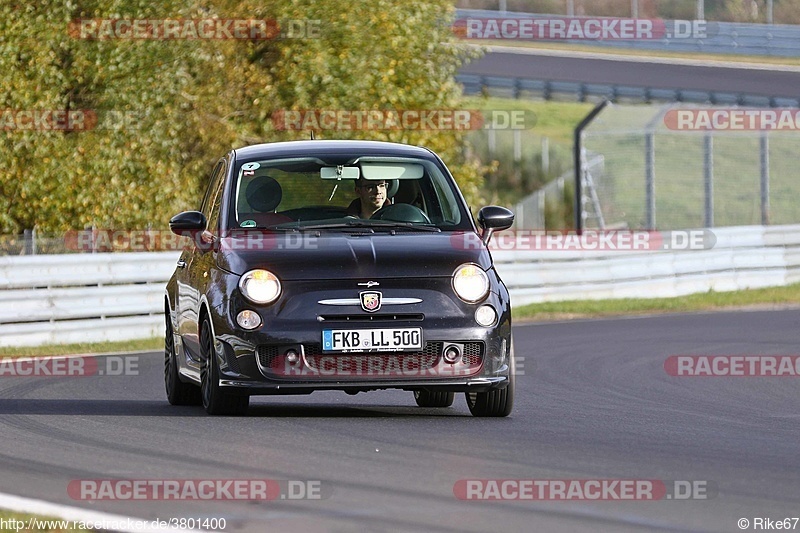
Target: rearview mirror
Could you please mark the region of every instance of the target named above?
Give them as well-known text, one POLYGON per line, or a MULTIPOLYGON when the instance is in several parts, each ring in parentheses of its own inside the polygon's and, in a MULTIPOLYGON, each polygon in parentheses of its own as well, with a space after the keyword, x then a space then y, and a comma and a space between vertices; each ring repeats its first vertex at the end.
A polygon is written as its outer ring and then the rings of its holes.
POLYGON ((486 206, 479 211, 478 218, 479 224, 484 231, 481 236, 484 244, 488 245, 492 235, 496 231, 500 231, 505 230, 511 227, 514 221, 515 216, 513 212, 503 207, 497 206, 486 206))
POLYGON ((360 176, 360 171, 358 167, 336 166, 338 167, 322 167, 320 170, 320 177, 324 180, 357 180, 360 176))
POLYGON ((169 223, 171 231, 176 234, 182 236, 194 237, 194 235, 205 230, 207 225, 207 221, 205 215, 198 211, 186 211, 174 216, 169 223))

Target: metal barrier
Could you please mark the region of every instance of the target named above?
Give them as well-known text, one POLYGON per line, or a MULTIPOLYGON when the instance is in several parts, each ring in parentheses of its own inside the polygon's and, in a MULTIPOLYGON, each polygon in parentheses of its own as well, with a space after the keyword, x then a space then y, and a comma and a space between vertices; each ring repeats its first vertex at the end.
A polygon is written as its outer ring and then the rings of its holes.
MULTIPOLYGON (((721 291, 784 285, 800 281, 800 225, 766 227, 760 226, 720 228, 714 231, 717 241, 714 249, 695 251, 612 252, 568 251, 494 251, 493 255, 498 271, 511 291, 513 304, 518 306, 534 302, 635 297, 669 297, 712 290, 721 291)), ((122 340, 160 336, 163 332, 163 290, 178 256, 176 252, 93 254, 40 256, 0 257, 0 346, 15 346, 122 340)))
POLYGON ((463 86, 465 95, 480 95, 487 93, 496 96, 516 98, 528 97, 545 99, 566 98, 578 101, 598 101, 606 99, 612 102, 648 103, 661 102, 682 102, 718 105, 735 105, 747 107, 800 107, 800 100, 794 98, 770 97, 737 93, 645 87, 553 81, 548 80, 516 77, 504 77, 458 74, 455 79, 463 86))
POLYGON ((493 254, 497 269, 512 294, 513 306, 552 301, 661 297, 671 297, 711 291, 728 291, 786 285, 800 281, 800 225, 764 227, 760 226, 720 228, 714 230, 717 240, 716 246, 710 250, 633 252, 621 251, 592 252, 588 251, 501 251, 493 254))
POLYGON ((27 346, 125 340, 158 336, 162 334, 164 321, 163 316, 164 285, 174 269, 179 252, 158 253, 90 254, 0 257, 0 346, 27 346))
MULTIPOLYGON (((794 57, 800 56, 800 26, 792 25, 714 22, 708 22, 706 29, 707 37, 689 37, 678 39, 634 40, 594 40, 590 42, 583 40, 564 40, 559 42, 614 48, 676 52, 697 52, 702 53, 794 57)), ((469 10, 461 9, 457 11, 456 20, 487 18, 563 18, 563 15, 556 15, 478 10, 469 10)), ((674 26, 675 21, 665 21, 668 26, 674 26)))

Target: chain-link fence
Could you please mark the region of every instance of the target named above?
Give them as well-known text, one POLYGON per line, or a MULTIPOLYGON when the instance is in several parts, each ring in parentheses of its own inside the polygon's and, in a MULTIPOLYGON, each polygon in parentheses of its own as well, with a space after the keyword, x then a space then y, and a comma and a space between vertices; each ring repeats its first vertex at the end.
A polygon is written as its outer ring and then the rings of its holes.
POLYGON ((584 228, 625 227, 635 229, 671 229, 745 225, 800 223, 800 180, 797 175, 797 155, 800 144, 800 111, 788 109, 768 110, 689 106, 685 104, 672 104, 668 106, 608 106, 583 133, 583 146, 587 154, 603 155, 604 165, 585 172, 581 191, 584 228))

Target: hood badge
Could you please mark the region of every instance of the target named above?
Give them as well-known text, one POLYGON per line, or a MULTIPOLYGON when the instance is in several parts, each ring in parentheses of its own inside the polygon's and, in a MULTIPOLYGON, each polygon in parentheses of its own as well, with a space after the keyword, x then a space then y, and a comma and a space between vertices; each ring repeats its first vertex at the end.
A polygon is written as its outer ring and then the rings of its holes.
POLYGON ((368 289, 373 287, 374 286, 378 286, 381 284, 380 283, 373 281, 369 281, 365 283, 359 283, 358 286, 364 286, 368 288, 368 289))
POLYGON ((379 310, 381 306, 382 294, 377 291, 361 291, 360 294, 360 301, 362 309, 367 312, 374 312, 379 310))

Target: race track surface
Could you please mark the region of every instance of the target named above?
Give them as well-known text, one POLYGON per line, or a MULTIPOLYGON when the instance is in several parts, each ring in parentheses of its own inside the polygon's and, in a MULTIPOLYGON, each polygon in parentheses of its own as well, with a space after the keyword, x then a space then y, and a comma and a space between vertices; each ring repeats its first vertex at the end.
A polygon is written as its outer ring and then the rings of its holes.
POLYGON ((247 418, 207 417, 201 408, 168 406, 163 393, 161 353, 139 354, 136 376, 46 377, 0 377, 0 491, 139 518, 225 517, 228 531, 688 531, 739 531, 737 519, 759 517, 782 518, 800 515, 800 418, 798 414, 799 380, 791 377, 673 377, 664 372, 664 360, 671 355, 737 354, 782 355, 798 353, 797 333, 800 316, 796 310, 685 315, 515 326, 515 344, 521 361, 515 411, 508 419, 472 419, 460 394, 451 409, 419 409, 408 392, 378 392, 351 396, 336 392, 254 399, 247 418), (326 499, 290 501, 84 501, 72 499, 66 490, 73 479, 229 479, 320 480, 326 499), (633 479, 702 481, 712 488, 712 498, 683 501, 461 501, 454 496, 453 485, 463 479, 633 479))
POLYGON ((793 98, 800 98, 800 73, 795 69, 782 70, 780 66, 770 69, 730 68, 735 62, 726 67, 650 62, 645 58, 621 57, 605 59, 555 56, 548 52, 538 53, 529 50, 523 53, 493 51, 462 68, 458 73, 475 75, 526 78, 542 80, 668 89, 678 89, 728 93, 739 93, 758 96, 793 98))

